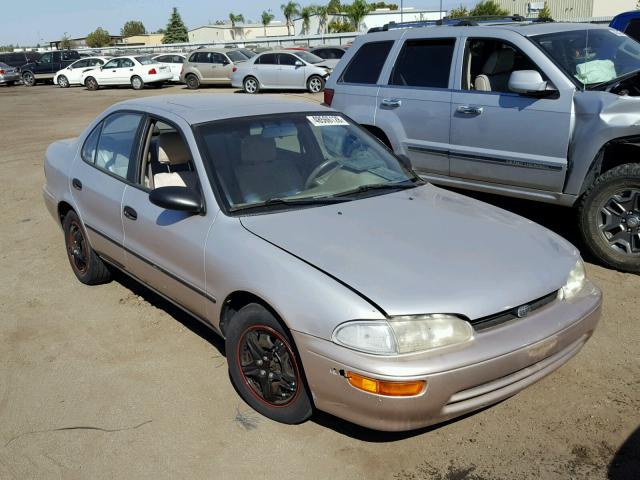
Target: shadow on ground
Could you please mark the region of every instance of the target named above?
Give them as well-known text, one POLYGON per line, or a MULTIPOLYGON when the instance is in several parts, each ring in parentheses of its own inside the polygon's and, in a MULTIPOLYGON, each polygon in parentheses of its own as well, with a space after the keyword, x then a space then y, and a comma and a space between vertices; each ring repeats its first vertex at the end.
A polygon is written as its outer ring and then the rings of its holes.
POLYGON ((640 479, 640 427, 638 427, 618 450, 610 464, 608 470, 608 478, 611 480, 636 480, 640 479))

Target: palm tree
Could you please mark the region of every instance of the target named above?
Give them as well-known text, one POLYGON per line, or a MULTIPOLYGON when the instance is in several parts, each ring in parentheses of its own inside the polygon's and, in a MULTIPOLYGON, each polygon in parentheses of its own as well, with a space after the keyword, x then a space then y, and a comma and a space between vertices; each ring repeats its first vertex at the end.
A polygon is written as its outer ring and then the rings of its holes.
POLYGON ((364 0, 353 0, 353 3, 350 5, 342 7, 345 9, 347 16, 351 21, 356 31, 360 31, 360 26, 365 16, 370 13, 373 7, 364 0))
POLYGON ((319 33, 324 35, 328 19, 329 11, 328 6, 315 6, 314 9, 315 14, 318 16, 319 26, 319 33))
POLYGON ((292 0, 289 0, 289 2, 281 5, 281 9, 286 20, 287 29, 288 31, 288 35, 292 35, 290 29, 293 24, 292 20, 294 16, 300 14, 300 6, 292 0))
POLYGON ((309 35, 310 33, 310 23, 311 17, 314 13, 314 8, 310 6, 307 6, 301 9, 300 14, 303 24, 303 28, 304 34, 309 35))
POLYGON ((266 28, 271 22, 275 17, 271 12, 271 10, 266 10, 262 12, 261 17, 262 24, 263 24, 264 34, 265 38, 267 36, 266 29, 266 28))
POLYGON ((229 13, 229 19, 231 23, 232 28, 232 32, 234 39, 238 31, 236 28, 236 24, 239 23, 244 23, 245 21, 243 14, 239 14, 229 13))

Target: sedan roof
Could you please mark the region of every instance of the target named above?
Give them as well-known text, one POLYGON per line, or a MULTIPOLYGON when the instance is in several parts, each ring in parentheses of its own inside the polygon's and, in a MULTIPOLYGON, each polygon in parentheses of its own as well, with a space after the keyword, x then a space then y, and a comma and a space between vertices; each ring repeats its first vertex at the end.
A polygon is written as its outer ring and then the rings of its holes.
POLYGON ((137 109, 145 111, 159 110, 174 114, 179 116, 192 125, 212 121, 258 115, 302 112, 327 111, 332 111, 332 109, 309 102, 294 99, 290 99, 275 95, 262 95, 258 97, 238 94, 185 94, 181 95, 167 95, 133 99, 115 104, 115 110, 130 109, 137 109))

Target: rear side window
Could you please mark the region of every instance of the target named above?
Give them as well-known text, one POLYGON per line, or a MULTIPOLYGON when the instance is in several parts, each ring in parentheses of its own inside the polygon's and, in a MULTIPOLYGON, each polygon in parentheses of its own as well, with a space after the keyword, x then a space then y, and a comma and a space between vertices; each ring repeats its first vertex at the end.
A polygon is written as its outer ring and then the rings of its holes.
POLYGON ((629 36, 637 41, 640 41, 640 19, 632 19, 629 23, 624 32, 625 33, 629 36))
POLYGON ((394 41, 384 41, 382 42, 372 42, 364 44, 356 53, 340 78, 340 82, 350 83, 375 84, 377 81, 392 45, 394 41))
POLYGON ((447 88, 449 84, 449 79, 455 44, 455 39, 421 39, 419 40, 407 40, 399 54, 390 79, 390 85, 435 88, 447 88))
POLYGON ((95 154, 102 125, 102 122, 96 126, 88 136, 82 148, 81 156, 84 161, 88 163, 93 164, 95 160, 95 154))
POLYGON ((261 56, 260 56, 255 63, 264 64, 278 64, 276 54, 265 54, 261 56))

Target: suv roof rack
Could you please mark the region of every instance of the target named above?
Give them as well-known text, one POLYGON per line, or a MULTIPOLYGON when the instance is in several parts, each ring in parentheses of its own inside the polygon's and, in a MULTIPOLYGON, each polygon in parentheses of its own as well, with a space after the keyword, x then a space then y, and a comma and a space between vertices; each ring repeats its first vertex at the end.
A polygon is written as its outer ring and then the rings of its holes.
POLYGON ((527 18, 517 15, 511 16, 472 16, 451 18, 446 16, 440 20, 427 20, 403 22, 390 22, 380 27, 374 27, 368 30, 369 33, 406 28, 416 28, 432 26, 461 26, 498 25, 514 23, 523 23, 527 22, 534 23, 541 22, 550 20, 534 18, 527 18))

